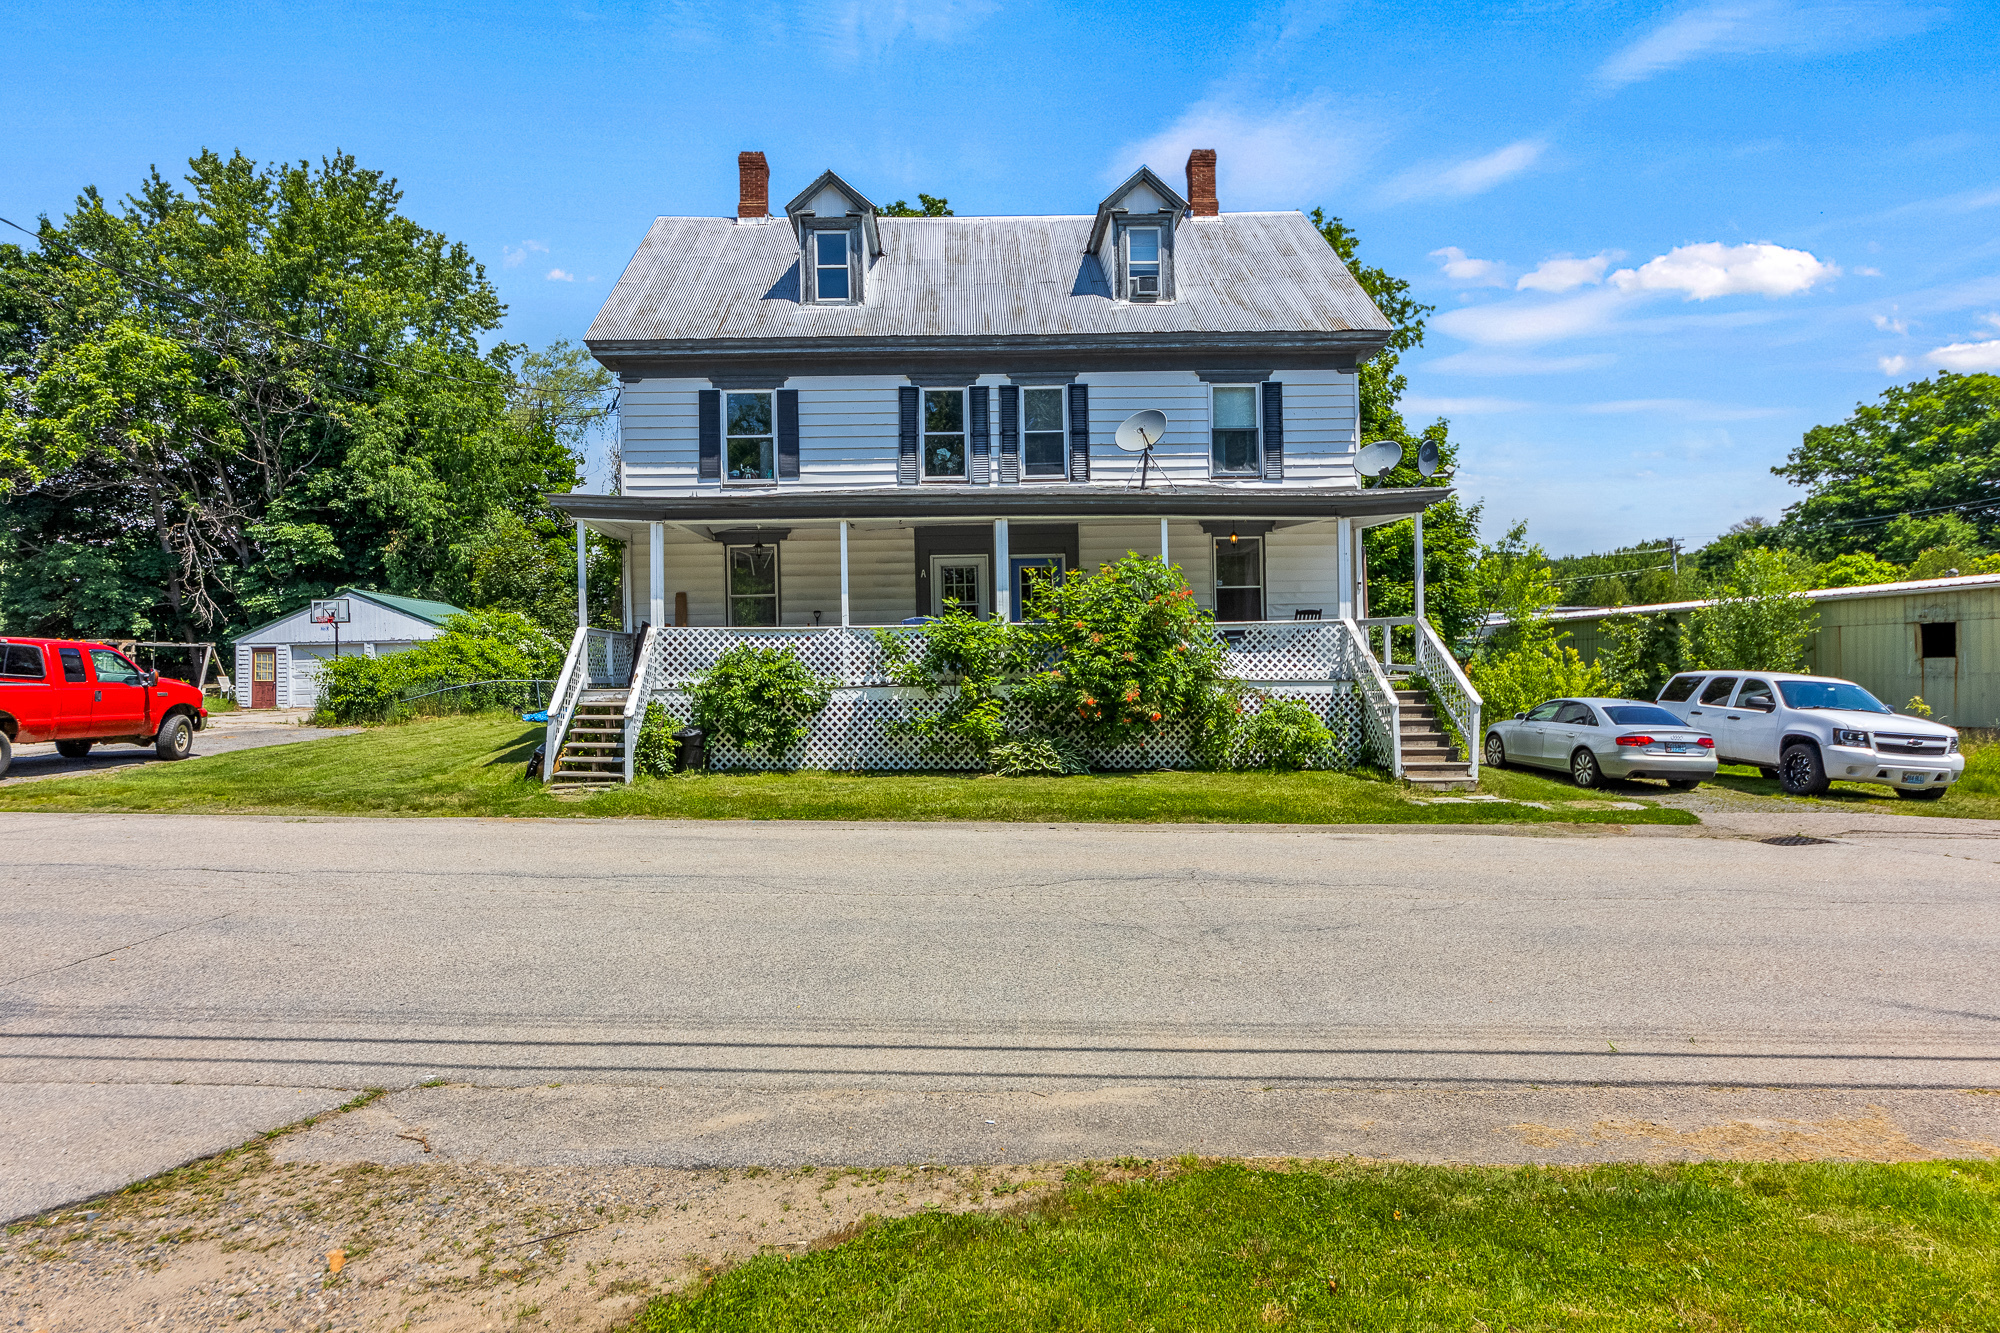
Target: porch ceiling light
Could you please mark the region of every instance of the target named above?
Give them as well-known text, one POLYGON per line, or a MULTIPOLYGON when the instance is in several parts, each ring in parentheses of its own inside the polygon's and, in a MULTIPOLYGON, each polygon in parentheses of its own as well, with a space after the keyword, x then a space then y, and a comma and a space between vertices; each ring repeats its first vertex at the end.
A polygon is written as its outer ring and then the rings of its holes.
POLYGON ((1233 527, 1228 540, 1232 545, 1237 544, 1239 539, 1233 527))

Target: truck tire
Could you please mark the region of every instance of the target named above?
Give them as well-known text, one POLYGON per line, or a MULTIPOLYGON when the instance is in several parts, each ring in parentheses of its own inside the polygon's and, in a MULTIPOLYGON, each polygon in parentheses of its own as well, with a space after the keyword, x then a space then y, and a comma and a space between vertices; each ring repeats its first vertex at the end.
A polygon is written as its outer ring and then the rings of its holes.
POLYGON ((186 758, 192 752, 193 732, 186 715, 176 714, 166 719, 160 728, 155 740, 156 752, 159 758, 165 760, 178 760, 186 758))
POLYGON ((10 767, 12 758, 12 748, 10 739, 4 731, 0 731, 0 776, 4 776, 10 767))
POLYGON ((1941 800, 1948 792, 1948 787, 1931 787, 1919 790, 1899 788, 1895 789, 1900 798, 1910 800, 1933 801, 1941 800))
POLYGON ((1823 794, 1831 783, 1825 774, 1821 755, 1815 746, 1804 744, 1794 744, 1783 751, 1779 768, 1779 780, 1782 790, 1788 795, 1809 797, 1823 794))
POLYGON ((92 748, 93 741, 86 739, 57 740, 56 747, 59 754, 65 758, 78 759, 86 757, 92 748))

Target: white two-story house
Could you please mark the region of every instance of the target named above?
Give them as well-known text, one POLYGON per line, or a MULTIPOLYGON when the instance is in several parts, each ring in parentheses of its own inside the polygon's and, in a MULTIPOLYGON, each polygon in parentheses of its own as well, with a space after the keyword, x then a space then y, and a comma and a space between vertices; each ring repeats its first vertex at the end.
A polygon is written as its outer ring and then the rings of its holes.
MULTIPOLYGON (((764 155, 742 153, 736 216, 657 218, 588 331, 586 344, 622 385, 619 494, 552 497, 578 523, 625 542, 625 633, 578 646, 592 683, 613 689, 633 654, 657 694, 745 634, 784 638, 815 654, 862 642, 854 627, 902 625, 958 604, 978 614, 1019 618, 1032 584, 1136 552, 1174 562, 1239 650, 1289 626, 1366 620, 1361 529, 1415 515, 1449 490, 1365 487, 1357 471, 1357 366, 1382 348, 1391 328, 1333 250, 1300 212, 1222 213, 1215 194, 1215 153, 1199 149, 1187 160, 1185 196, 1143 166, 1088 213, 1064 216, 891 218, 838 174, 823 172, 771 217, 764 155), (1149 454, 1117 445, 1120 423, 1150 409, 1167 422, 1149 454)), ((839 674, 854 691, 880 690, 866 668, 839 674)))

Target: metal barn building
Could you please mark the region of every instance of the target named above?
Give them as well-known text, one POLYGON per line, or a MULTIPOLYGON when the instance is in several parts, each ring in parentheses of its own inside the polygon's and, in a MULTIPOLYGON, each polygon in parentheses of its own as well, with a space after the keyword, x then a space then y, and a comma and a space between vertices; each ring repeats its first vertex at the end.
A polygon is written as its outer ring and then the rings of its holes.
MULTIPOLYGON (((2000 727, 2000 573, 1811 591, 1805 594, 1819 606, 1818 628, 1807 648, 1808 668, 1815 673, 1856 681, 1899 712, 1913 696, 1921 696, 1941 722, 1958 727, 2000 727)), ((1679 622, 1707 601, 1558 610, 1551 617, 1572 634, 1570 642, 1586 660, 1594 661, 1607 642, 1601 625, 1607 617, 1630 614, 1664 615, 1679 622)))
POLYGON ((238 705, 258 709, 292 709, 318 706, 320 664, 334 656, 337 644, 340 655, 380 656, 406 651, 417 643, 438 637, 447 618, 463 613, 460 608, 441 602, 348 588, 245 633, 235 641, 234 658, 238 705), (312 605, 345 599, 350 620, 343 624, 316 624, 311 619, 312 605))

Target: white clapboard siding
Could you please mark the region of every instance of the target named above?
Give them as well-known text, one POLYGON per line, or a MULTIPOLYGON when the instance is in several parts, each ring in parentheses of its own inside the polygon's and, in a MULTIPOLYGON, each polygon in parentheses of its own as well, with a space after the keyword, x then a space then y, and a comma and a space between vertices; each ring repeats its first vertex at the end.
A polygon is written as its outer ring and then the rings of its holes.
POLYGON ((697 486, 697 391, 710 387, 707 379, 649 379, 622 384, 619 400, 622 460, 621 492, 625 494, 655 494, 697 486))
POLYGON ((883 377, 788 381, 788 386, 799 389, 801 484, 817 487, 846 488, 896 484, 899 412, 898 385, 906 382, 900 377, 883 377))

